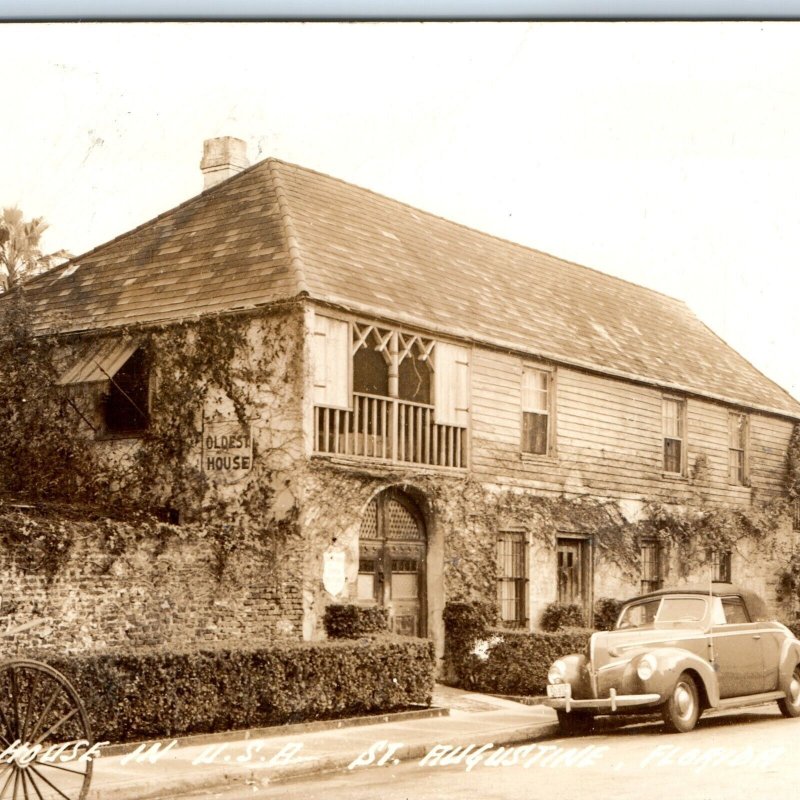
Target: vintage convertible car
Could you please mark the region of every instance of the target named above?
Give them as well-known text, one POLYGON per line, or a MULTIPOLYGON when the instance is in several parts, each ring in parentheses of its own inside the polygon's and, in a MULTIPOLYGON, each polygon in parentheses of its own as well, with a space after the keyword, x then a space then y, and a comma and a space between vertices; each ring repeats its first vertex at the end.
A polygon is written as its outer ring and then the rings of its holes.
POLYGON ((777 701, 783 716, 800 717, 800 643, 783 624, 768 621, 765 604, 755 593, 725 583, 709 586, 662 590, 632 599, 623 606, 614 630, 593 633, 585 653, 566 656, 555 661, 549 671, 546 704, 556 709, 562 731, 569 734, 589 731, 596 715, 660 711, 669 731, 690 732, 705 709, 718 709, 777 701))

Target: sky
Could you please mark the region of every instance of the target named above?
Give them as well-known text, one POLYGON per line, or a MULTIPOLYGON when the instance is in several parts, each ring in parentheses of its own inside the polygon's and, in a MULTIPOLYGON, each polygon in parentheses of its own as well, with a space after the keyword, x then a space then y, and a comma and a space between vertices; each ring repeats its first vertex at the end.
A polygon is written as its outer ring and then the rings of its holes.
POLYGON ((27 216, 43 216, 50 226, 44 241, 45 250, 69 249, 76 256, 188 199, 203 189, 199 165, 204 139, 230 134, 246 140, 251 162, 273 156, 330 174, 456 221, 657 290, 685 301, 697 316, 764 373, 800 399, 800 277, 800 23, 772 22, 454 23, 102 23, 8 24, 0 26, 3 119, 0 135, 0 206, 18 205, 27 216))

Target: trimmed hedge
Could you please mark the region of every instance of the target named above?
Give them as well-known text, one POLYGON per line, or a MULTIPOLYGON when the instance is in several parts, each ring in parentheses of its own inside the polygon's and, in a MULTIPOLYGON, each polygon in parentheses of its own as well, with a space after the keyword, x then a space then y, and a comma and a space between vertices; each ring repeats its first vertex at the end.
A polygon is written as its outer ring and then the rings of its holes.
POLYGON ((65 674, 73 683, 86 706, 96 739, 117 742, 186 735, 383 712, 414 705, 430 705, 433 688, 435 663, 433 644, 428 640, 386 636, 369 640, 290 644, 248 649, 223 647, 181 652, 146 651, 127 654, 93 654, 55 657, 51 654, 39 654, 39 658, 65 674))
POLYGON ((326 608, 324 618, 324 626, 327 634, 330 638, 345 639, 359 638, 363 636, 378 633, 384 633, 388 631, 388 609, 383 607, 346 604, 344 605, 330 605, 326 608))
POLYGON ((555 602, 547 605, 544 610, 540 623, 543 631, 553 632, 571 627, 582 627, 586 624, 582 608, 576 604, 563 604, 555 602))
POLYGON ((585 629, 574 629, 548 633, 531 633, 495 629, 490 631, 485 659, 473 656, 479 663, 471 669, 471 688, 475 690, 510 695, 543 695, 546 691, 548 669, 556 659, 565 655, 585 650, 592 631, 585 629))
POLYGON ((584 628, 545 633, 533 633, 494 628, 495 610, 491 604, 476 602, 460 602, 445 604, 444 617, 446 638, 445 659, 448 678, 452 683, 467 689, 503 694, 526 695, 539 695, 545 692, 547 671, 554 660, 561 656, 585 650, 591 631, 584 628))

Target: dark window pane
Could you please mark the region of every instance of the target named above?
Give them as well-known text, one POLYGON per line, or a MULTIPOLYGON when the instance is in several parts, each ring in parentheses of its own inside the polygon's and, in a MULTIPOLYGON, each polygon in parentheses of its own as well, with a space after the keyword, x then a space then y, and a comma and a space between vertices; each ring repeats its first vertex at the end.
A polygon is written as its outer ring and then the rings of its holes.
POLYGON ((545 414, 539 414, 531 412, 523 412, 523 437, 522 448, 523 452, 535 454, 547 454, 548 424, 548 416, 545 414))
POLYGON ((361 347, 353 358, 353 391, 359 393, 388 396, 388 366, 382 354, 374 349, 361 347))
POLYGON ((398 393, 401 400, 425 404, 430 404, 431 398, 431 372, 426 362, 421 361, 415 357, 407 357, 399 365, 399 382, 398 393))
POLYGON ((138 432, 146 429, 149 423, 148 393, 149 395, 148 370, 144 354, 141 350, 137 350, 112 378, 109 384, 108 392, 104 399, 104 416, 106 427, 110 432, 138 432))
POLYGON ((664 470, 668 472, 680 473, 682 471, 681 450, 682 440, 670 439, 664 439, 664 470))

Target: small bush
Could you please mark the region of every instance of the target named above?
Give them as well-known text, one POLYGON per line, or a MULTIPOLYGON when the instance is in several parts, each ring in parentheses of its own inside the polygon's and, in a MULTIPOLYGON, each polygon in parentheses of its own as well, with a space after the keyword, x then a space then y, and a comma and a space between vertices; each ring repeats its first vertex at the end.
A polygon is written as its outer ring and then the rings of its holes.
POLYGON ((543 613, 540 624, 543 630, 549 632, 555 632, 565 628, 574 627, 580 628, 585 626, 585 621, 583 611, 580 606, 573 604, 550 603, 546 607, 543 613))
POLYGON ((594 627, 598 630, 612 630, 617 620, 624 601, 611 598, 599 598, 594 605, 594 627))
POLYGON ((496 609, 494 605, 479 601, 465 601, 461 602, 446 602, 443 614, 443 619, 445 630, 445 673, 449 681, 459 684, 466 680, 465 671, 470 663, 469 654, 474 645, 475 641, 485 637, 487 630, 496 622, 496 609))
POLYGON ((367 607, 349 604, 347 605, 329 605, 326 609, 324 617, 324 627, 329 637, 339 639, 350 639, 359 638, 365 635, 388 632, 388 610, 382 607, 372 606, 367 607))
POLYGON ((543 695, 546 691, 547 673, 554 660, 562 656, 585 650, 592 631, 575 629, 550 633, 526 633, 496 629, 491 631, 485 649, 479 645, 480 656, 473 656, 478 663, 472 666, 469 688, 479 691, 515 695, 543 695))
POLYGON ((248 649, 223 647, 183 652, 148 651, 124 654, 93 654, 70 656, 39 654, 39 658, 67 675, 84 701, 96 739, 114 742, 161 738, 383 712, 413 705, 429 705, 432 696, 435 664, 433 645, 429 640, 387 636, 369 640, 296 643, 248 649))

